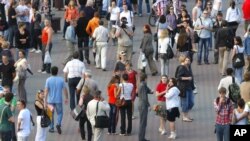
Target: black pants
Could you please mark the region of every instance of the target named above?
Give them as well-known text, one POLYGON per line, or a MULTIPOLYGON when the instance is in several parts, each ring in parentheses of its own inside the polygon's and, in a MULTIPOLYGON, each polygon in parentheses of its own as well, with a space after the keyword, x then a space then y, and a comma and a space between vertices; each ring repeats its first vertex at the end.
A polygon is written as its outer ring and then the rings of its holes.
POLYGON ((120 131, 121 129, 121 134, 131 134, 132 128, 132 101, 130 100, 126 100, 126 106, 121 107, 120 110, 121 120, 121 124, 120 131), (127 114, 127 119, 128 123, 127 130, 126 129, 126 116, 127 114))
POLYGON ((89 60, 89 45, 88 47, 89 43, 89 37, 78 37, 78 46, 79 54, 79 58, 82 62, 84 59, 85 56, 86 61, 87 60, 89 60), (83 56, 83 50, 85 54, 84 53, 84 57, 83 56))
POLYGON ((79 124, 82 141, 83 140, 85 139, 85 131, 84 126, 85 122, 87 122, 87 126, 88 136, 88 141, 91 141, 92 137, 92 127, 90 121, 87 119, 86 114, 85 116, 80 118, 79 124))
POLYGON ((70 24, 70 22, 66 22, 66 19, 64 23, 63 33, 63 37, 65 37, 65 33, 67 29, 67 28, 70 24))
POLYGON ((76 77, 74 78, 69 78, 68 82, 70 97, 70 107, 72 111, 75 107, 76 105, 77 104, 78 104, 80 97, 80 95, 78 94, 76 94, 76 88, 81 78, 82 77, 76 77), (76 102, 75 100, 76 98, 76 102))
POLYGON ((140 121, 139 128, 139 132, 138 137, 139 135, 139 141, 145 141, 145 136, 147 124, 148 109, 148 107, 146 105, 144 106, 140 108, 139 107, 140 121))
POLYGON ((42 50, 42 46, 41 37, 39 39, 39 36, 41 36, 41 29, 34 29, 34 41, 33 42, 34 48, 38 50, 38 49, 42 50))
POLYGON ((230 30, 231 28, 234 35, 235 36, 236 36, 236 32, 239 24, 237 23, 239 22, 234 21, 236 22, 228 22, 228 27, 230 27, 230 30))

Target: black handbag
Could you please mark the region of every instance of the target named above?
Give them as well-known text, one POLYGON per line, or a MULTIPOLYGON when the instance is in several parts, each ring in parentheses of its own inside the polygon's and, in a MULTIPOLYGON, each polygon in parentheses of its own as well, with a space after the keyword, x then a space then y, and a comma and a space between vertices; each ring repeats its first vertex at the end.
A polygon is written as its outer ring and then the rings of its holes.
POLYGON ((75 119, 77 122, 79 120, 83 113, 85 113, 84 106, 85 105, 81 106, 77 105, 71 112, 71 114, 74 120, 75 119))
POLYGON ((44 128, 48 127, 51 123, 51 121, 48 115, 47 115, 45 110, 42 111, 41 122, 41 127, 44 128))
POLYGON ((110 16, 111 16, 110 12, 108 12, 105 18, 107 18, 105 19, 109 21, 110 20, 110 16))
POLYGON ((244 53, 239 53, 238 49, 238 45, 237 47, 237 52, 234 56, 232 60, 233 66, 235 68, 239 68, 244 67, 245 63, 244 57, 244 53))
POLYGON ((99 116, 97 115, 98 111, 98 107, 99 103, 98 101, 96 108, 95 124, 95 128, 108 128, 109 126, 109 118, 106 113, 105 111, 105 115, 101 115, 99 116))
POLYGON ((172 59, 174 57, 174 53, 171 46, 168 44, 168 49, 167 47, 166 55, 167 59, 172 59))

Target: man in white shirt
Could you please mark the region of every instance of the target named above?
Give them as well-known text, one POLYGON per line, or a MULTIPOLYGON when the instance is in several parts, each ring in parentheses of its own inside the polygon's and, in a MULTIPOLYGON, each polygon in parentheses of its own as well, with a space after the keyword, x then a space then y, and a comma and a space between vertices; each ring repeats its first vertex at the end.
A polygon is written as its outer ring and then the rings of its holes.
POLYGON ((109 33, 107 28, 103 26, 104 22, 100 20, 99 22, 99 26, 95 29, 93 34, 92 37, 94 40, 95 38, 96 46, 96 59, 95 57, 96 67, 97 69, 101 68, 104 71, 106 71, 106 67, 107 53, 108 43, 109 37, 109 33))
POLYGON ((226 88, 226 96, 229 97, 229 90, 228 89, 230 84, 232 84, 232 80, 233 74, 234 72, 232 68, 227 68, 226 71, 226 76, 220 80, 220 82, 218 86, 218 90, 222 87, 226 88))
POLYGON ((66 82, 68 82, 70 97, 70 109, 73 110, 78 102, 79 102, 80 96, 81 95, 76 94, 76 87, 81 79, 81 77, 84 73, 86 69, 84 64, 83 62, 79 60, 79 52, 77 51, 73 53, 73 59, 67 63, 63 70, 64 74, 65 83, 66 82), (75 95, 77 100, 75 103, 75 95))
POLYGON ((214 0, 213 6, 212 10, 211 17, 215 18, 218 12, 222 11, 222 0, 214 0))
POLYGON ((20 0, 19 4, 16 8, 17 18, 17 22, 20 23, 20 22, 29 23, 29 16, 30 12, 28 7, 29 6, 25 5, 25 0, 20 0))
POLYGON ((31 130, 31 123, 32 121, 34 127, 34 124, 31 113, 26 107, 26 102, 23 100, 19 100, 17 103, 18 108, 20 111, 18 115, 17 128, 17 135, 18 139, 16 140, 21 141, 28 141, 28 138, 30 134, 31 130))
POLYGON ((198 35, 200 38, 198 45, 198 54, 197 52, 198 60, 198 65, 201 65, 202 57, 202 52, 204 49, 204 63, 208 65, 209 63, 208 59, 209 53, 209 49, 208 45, 209 39, 210 39, 212 34, 211 33, 213 28, 213 24, 211 19, 208 16, 208 11, 206 10, 203 11, 203 16, 202 16, 199 18, 197 20, 194 26, 195 30, 199 30, 198 35))
POLYGON ((132 27, 134 23, 133 16, 134 18, 133 13, 133 12, 127 9, 129 8, 127 7, 126 3, 123 4, 123 9, 124 9, 120 14, 120 21, 122 17, 126 17, 127 19, 127 25, 128 27, 132 27))
POLYGON ((94 141, 98 141, 102 139, 104 134, 104 128, 96 128, 95 125, 95 116, 98 115, 108 115, 107 113, 109 112, 110 108, 108 102, 104 101, 104 100, 101 96, 101 91, 97 91, 94 95, 94 99, 89 102, 87 106, 86 114, 88 119, 89 119, 90 123, 91 123, 94 134, 94 141), (97 109, 97 105, 98 103, 98 107, 97 109))

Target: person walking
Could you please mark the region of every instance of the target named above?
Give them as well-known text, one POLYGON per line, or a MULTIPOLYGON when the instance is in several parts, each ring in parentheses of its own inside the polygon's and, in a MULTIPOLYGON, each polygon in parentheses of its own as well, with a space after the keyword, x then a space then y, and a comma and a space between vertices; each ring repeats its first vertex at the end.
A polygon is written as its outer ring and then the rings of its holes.
POLYGON ((73 110, 78 102, 79 102, 80 96, 81 95, 76 94, 76 88, 78 84, 81 79, 81 77, 84 73, 86 69, 84 63, 79 60, 79 52, 77 51, 73 53, 73 60, 69 61, 65 66, 63 70, 64 74, 64 79, 66 83, 68 82, 69 91, 70 95, 70 109, 73 110), (76 98, 76 102, 75 100, 76 98))
MULTIPOLYGON (((68 102, 68 92, 64 82, 63 78, 62 78, 56 75, 58 75, 58 67, 54 66, 51 69, 51 74, 53 75, 46 79, 45 88, 45 99, 44 104, 46 108, 48 104, 52 106, 53 106, 57 113, 57 122, 56 127, 59 134, 63 133, 62 132, 61 129, 63 114, 63 100, 62 93, 64 93, 65 99, 65 104, 69 103, 68 102)), ((54 112, 53 110, 52 119, 50 126, 49 132, 54 132, 54 112)))
POLYGON ((76 32, 75 33, 76 22, 75 20, 71 20, 70 22, 70 26, 68 26, 65 34, 66 44, 68 51, 68 53, 62 64, 65 66, 67 63, 68 62, 72 59, 73 54, 75 50, 75 44, 77 43, 76 32))
POLYGON ((139 132, 138 137, 139 137, 139 141, 150 141, 146 139, 145 138, 147 123, 148 111, 148 107, 150 107, 150 104, 148 98, 148 94, 153 94, 153 92, 149 87, 148 89, 147 82, 147 75, 143 73, 142 73, 140 77, 140 82, 138 90, 138 96, 139 100, 138 107, 140 118, 139 128, 139 132))
POLYGON ((45 107, 44 102, 44 91, 42 90, 38 90, 36 94, 35 102, 34 104, 37 114, 36 123, 37 121, 37 130, 35 138, 35 141, 46 141, 47 135, 47 128, 41 127, 41 118, 43 114, 43 111, 44 113, 46 108, 47 110, 47 107, 45 107))
POLYGON ((103 141, 104 129, 102 128, 96 128, 95 125, 95 117, 96 115, 101 116, 106 114, 107 115, 106 113, 109 112, 110 108, 109 104, 105 101, 104 100, 101 95, 101 91, 96 91, 94 95, 94 99, 92 100, 88 103, 86 113, 89 120, 92 126, 93 131, 94 133, 94 137, 93 141, 103 141))
POLYGON ((109 33, 107 28, 105 26, 104 28, 104 23, 101 19, 99 22, 99 26, 95 29, 93 34, 92 37, 95 40, 96 44, 96 56, 95 60, 96 68, 99 69, 101 68, 103 71, 106 71, 107 55, 108 44, 109 38, 109 33))

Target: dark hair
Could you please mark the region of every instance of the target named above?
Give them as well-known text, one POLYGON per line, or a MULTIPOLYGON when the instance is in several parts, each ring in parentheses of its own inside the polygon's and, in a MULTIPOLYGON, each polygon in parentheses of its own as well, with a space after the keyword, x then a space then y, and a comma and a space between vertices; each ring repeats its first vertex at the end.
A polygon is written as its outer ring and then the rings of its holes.
POLYGON ((238 43, 235 45, 243 46, 241 37, 239 36, 235 36, 237 37, 234 37, 238 43))
POLYGON ((222 19, 221 25, 222 27, 226 27, 227 25, 227 21, 223 20, 222 19))
POLYGON ((128 81, 128 77, 129 78, 127 73, 125 73, 122 75, 122 79, 126 81, 128 81))
POLYGON ((220 10, 217 14, 217 16, 223 16, 223 14, 220 10))
POLYGON ((99 90, 95 91, 94 96, 94 97, 99 98, 100 98, 101 94, 101 92, 102 91, 99 90))
POLYGON ((243 109, 245 105, 245 103, 244 99, 240 98, 239 100, 238 98, 237 105, 242 109, 243 109))
POLYGON ((10 102, 13 98, 14 97, 13 93, 9 92, 10 93, 7 93, 4 95, 5 99, 6 102, 10 102))
POLYGON ((225 87, 222 87, 218 90, 220 94, 226 94, 227 91, 225 87))
POLYGON ((145 73, 141 73, 140 78, 140 82, 142 82, 146 80, 147 79, 147 75, 145 73))
POLYGON ((113 77, 112 75, 111 81, 110 79, 109 83, 107 87, 109 88, 112 84, 116 83, 116 80, 118 80, 119 82, 120 78, 118 75, 114 75, 113 77))
POLYGON ((229 75, 231 75, 232 76, 234 72, 235 71, 231 68, 227 68, 226 70, 226 74, 229 75))
POLYGON ((99 25, 104 25, 104 22, 101 20, 99 20, 99 25))
POLYGON ((21 52, 24 56, 25 58, 26 54, 25 51, 22 49, 21 49, 17 52, 21 52))
POLYGON ((79 52, 77 51, 76 50, 73 54, 73 58, 76 59, 80 58, 79 57, 79 52))
POLYGON ((171 81, 172 79, 173 86, 171 87, 176 86, 177 86, 177 80, 174 78, 170 78, 171 81))
POLYGON ((165 23, 166 21, 166 16, 165 15, 161 15, 159 19, 159 23, 165 23))
POLYGON ((150 26, 147 24, 143 26, 147 29, 146 30, 145 33, 149 33, 152 34, 152 32, 150 26))
POLYGON ((26 104, 25 100, 21 99, 17 101, 21 102, 19 103, 23 103, 21 104, 25 107, 24 108, 26 107, 26 104))
POLYGON ((233 0, 231 0, 230 5, 231 8, 232 6, 232 9, 235 9, 235 1, 233 0))
POLYGON ((58 74, 58 67, 57 66, 53 66, 51 69, 51 73, 54 77, 55 76, 58 74))

